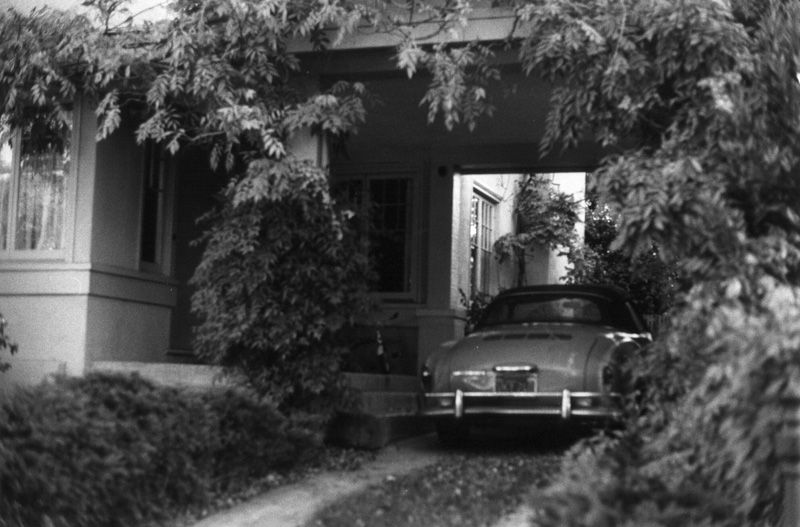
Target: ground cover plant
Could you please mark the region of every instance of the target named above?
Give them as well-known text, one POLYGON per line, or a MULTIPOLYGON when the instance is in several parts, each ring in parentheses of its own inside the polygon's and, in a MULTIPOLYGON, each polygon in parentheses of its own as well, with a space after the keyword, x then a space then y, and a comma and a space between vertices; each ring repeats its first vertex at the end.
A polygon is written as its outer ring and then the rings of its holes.
POLYGON ((518 508, 531 488, 544 486, 560 465, 560 455, 553 453, 534 454, 524 453, 470 452, 453 454, 434 464, 404 476, 394 477, 325 508, 309 523, 309 527, 348 527, 459 526, 468 527, 489 526, 518 508))
POLYGON ((17 527, 37 525, 57 527, 92 527, 139 526, 151 523, 164 524, 182 518, 192 518, 291 480, 321 465, 343 469, 358 466, 362 456, 326 450, 321 443, 321 431, 292 421, 240 390, 215 390, 202 393, 159 387, 135 375, 90 373, 84 378, 58 378, 36 387, 21 389, 0 406, 0 526, 17 527))

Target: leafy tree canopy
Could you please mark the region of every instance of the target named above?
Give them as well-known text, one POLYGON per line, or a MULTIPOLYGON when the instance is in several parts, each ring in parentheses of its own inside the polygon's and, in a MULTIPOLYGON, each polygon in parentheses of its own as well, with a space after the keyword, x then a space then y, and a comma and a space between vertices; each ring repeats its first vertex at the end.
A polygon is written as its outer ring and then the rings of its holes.
POLYGON ((637 254, 657 244, 668 258, 680 261, 685 272, 695 277, 733 276, 752 268, 793 282, 797 279, 800 180, 797 176, 799 98, 797 0, 506 0, 492 5, 515 18, 512 33, 502 42, 458 42, 449 36, 464 27, 477 4, 466 1, 380 3, 351 0, 179 0, 172 5, 174 17, 157 23, 120 15, 123 0, 88 0, 89 14, 71 14, 45 9, 23 14, 10 10, 0 14, 0 112, 8 124, 18 124, 45 114, 55 121, 78 91, 96 100, 100 139, 117 129, 128 108, 142 119, 137 138, 161 140, 173 151, 190 142, 208 145, 213 161, 232 165, 237 154, 247 161, 260 159, 265 170, 249 170, 241 183, 250 189, 267 187, 246 180, 265 176, 287 157, 287 139, 301 127, 337 135, 354 130, 365 115, 363 85, 338 83, 326 93, 310 90, 301 81, 298 57, 288 51, 292 40, 309 40, 319 49, 336 45, 359 25, 397 37, 396 65, 410 76, 426 70, 431 82, 422 102, 428 105, 430 120, 441 116, 448 128, 464 123, 471 127, 494 108, 485 86, 501 77, 492 57, 499 48, 516 50, 524 71, 554 84, 542 150, 546 152, 592 138, 610 150, 598 172, 602 196, 622 220, 615 247, 637 254), (422 26, 434 28, 429 34, 418 35, 422 26), (339 28, 332 38, 325 29, 339 28))
POLYGON ((797 278, 798 190, 797 164, 800 85, 797 80, 798 2, 788 1, 739 2, 735 1, 597 1, 556 1, 531 3, 518 9, 521 19, 527 21, 530 32, 522 45, 521 56, 525 69, 556 83, 543 149, 573 145, 581 138, 591 137, 614 150, 599 170, 600 193, 621 219, 616 246, 638 254, 657 244, 668 258, 680 261, 685 272, 697 279, 728 277, 758 271, 795 282, 797 278))
MULTIPOLYGON (((324 92, 309 88, 303 78, 298 57, 289 51, 290 42, 306 40, 319 49, 336 44, 359 24, 369 24, 377 31, 407 35, 397 61, 410 73, 426 67, 434 73, 432 87, 426 98, 431 108, 431 119, 443 108, 449 127, 464 118, 474 125, 475 117, 488 109, 483 88, 468 86, 477 76, 466 69, 487 60, 488 51, 440 47, 430 53, 414 52, 410 32, 422 21, 434 21, 434 34, 464 23, 468 6, 421 7, 412 24, 401 22, 403 8, 351 1, 241 0, 178 0, 170 5, 174 16, 162 21, 141 20, 126 9, 127 0, 86 0, 87 12, 75 13, 45 8, 22 14, 12 9, 0 13, 0 112, 5 126, 26 125, 35 120, 62 123, 77 93, 95 102, 98 125, 97 139, 103 139, 118 128, 123 118, 132 116, 138 120, 137 140, 154 139, 174 152, 186 144, 201 144, 211 152, 211 162, 232 168, 238 158, 264 170, 246 170, 241 183, 249 189, 263 186, 248 180, 287 170, 273 167, 290 157, 286 143, 299 128, 336 136, 354 131, 365 116, 363 84, 339 82, 324 92), (330 43, 326 28, 339 27, 335 41, 330 43)), ((495 69, 480 66, 478 76, 485 79, 496 75, 495 69)))

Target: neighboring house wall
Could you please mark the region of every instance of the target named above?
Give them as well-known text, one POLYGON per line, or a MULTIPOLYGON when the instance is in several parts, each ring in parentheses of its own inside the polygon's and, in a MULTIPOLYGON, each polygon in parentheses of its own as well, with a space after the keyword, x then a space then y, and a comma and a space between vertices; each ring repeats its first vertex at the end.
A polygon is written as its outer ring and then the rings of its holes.
MULTIPOLYGON (((568 260, 566 255, 560 255, 561 250, 554 251, 541 247, 534 250, 534 254, 527 265, 525 284, 529 285, 562 283, 567 274, 568 260)), ((586 172, 559 172, 550 174, 543 174, 544 177, 548 177, 556 190, 563 192, 573 197, 579 208, 579 221, 575 227, 578 243, 582 243, 584 235, 584 229, 585 209, 584 205, 586 182, 586 172)))
POLYGON ((501 175, 489 175, 471 176, 473 183, 473 194, 478 193, 482 198, 494 203, 494 224, 493 233, 489 242, 489 247, 492 251, 493 264, 490 270, 488 287, 478 287, 479 292, 495 295, 501 291, 514 286, 517 272, 514 265, 509 262, 500 263, 494 251, 494 242, 500 237, 516 230, 516 219, 515 215, 516 197, 519 183, 523 177, 523 174, 503 174, 501 175))
MULTIPOLYGON (((500 236, 514 231, 516 225, 514 211, 517 187, 521 174, 488 174, 486 175, 465 175, 454 177, 453 199, 455 208, 459 211, 453 218, 453 247, 452 286, 460 299, 463 294, 469 297, 477 293, 495 295, 500 291, 514 286, 516 282, 516 267, 508 262, 500 263, 493 251, 493 244, 500 236), (486 273, 485 280, 477 279, 477 287, 473 286, 473 265, 480 264, 471 261, 471 248, 473 234, 482 237, 482 233, 474 232, 479 226, 473 224, 471 202, 476 195, 484 203, 492 206, 491 231, 485 244, 492 252, 488 262, 483 262, 487 269, 477 269, 479 274, 486 273)), ((485 222, 487 218, 479 218, 479 222, 485 222)))

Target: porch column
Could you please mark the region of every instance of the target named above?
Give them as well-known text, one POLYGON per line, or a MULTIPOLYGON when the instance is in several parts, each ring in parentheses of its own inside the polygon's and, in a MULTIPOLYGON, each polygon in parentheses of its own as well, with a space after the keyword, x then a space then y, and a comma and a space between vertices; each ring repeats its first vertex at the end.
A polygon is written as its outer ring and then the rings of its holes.
POLYGON ((426 256, 423 260, 427 268, 422 270, 425 277, 425 305, 416 311, 419 326, 418 347, 418 367, 422 364, 430 354, 437 350, 440 344, 463 334, 463 323, 458 316, 458 285, 454 281, 453 265, 454 223, 460 216, 459 201, 454 194, 454 183, 452 170, 440 170, 437 163, 432 163, 429 172, 423 180, 427 186, 427 218, 424 222, 427 236, 426 256))

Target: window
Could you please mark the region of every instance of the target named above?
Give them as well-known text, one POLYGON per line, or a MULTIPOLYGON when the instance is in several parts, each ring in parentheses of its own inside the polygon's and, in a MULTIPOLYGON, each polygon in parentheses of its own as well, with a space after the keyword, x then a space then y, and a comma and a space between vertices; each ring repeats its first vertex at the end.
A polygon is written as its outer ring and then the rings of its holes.
POLYGON ((481 194, 474 192, 471 201, 470 228, 470 286, 472 294, 483 293, 489 293, 491 284, 491 273, 493 266, 493 249, 496 205, 481 194))
POLYGON ((0 251, 56 251, 64 248, 64 231, 66 208, 66 199, 70 178, 70 147, 72 127, 70 116, 66 122, 55 126, 46 126, 42 124, 31 125, 22 129, 12 129, 0 123, 0 251))
POLYGON ((536 293, 531 295, 521 296, 513 296, 493 302, 487 309, 481 322, 482 327, 496 326, 508 324, 549 323, 575 323, 611 326, 626 331, 637 333, 642 331, 641 326, 637 321, 637 316, 633 313, 628 304, 613 301, 593 295, 546 293, 536 293))
POLYGON ((167 266, 168 240, 166 235, 168 215, 167 206, 167 165, 163 149, 156 143, 148 140, 144 148, 143 181, 140 234, 140 255, 141 267, 145 270, 157 272, 168 272, 167 266))
POLYGON ((377 277, 372 287, 374 291, 381 293, 408 293, 412 292, 411 240, 413 179, 409 176, 377 175, 354 178, 348 177, 336 183, 336 189, 352 203, 361 209, 364 220, 363 228, 368 238, 370 256, 375 266, 377 277))

